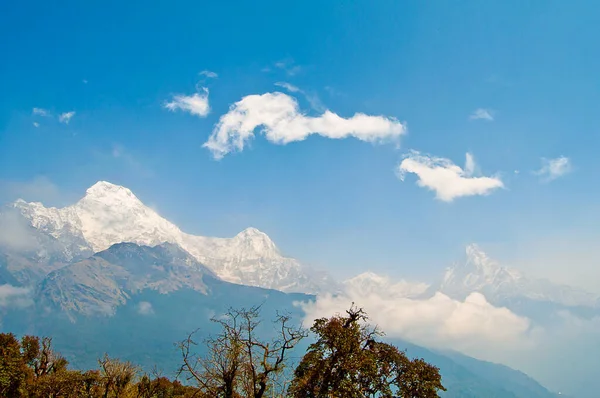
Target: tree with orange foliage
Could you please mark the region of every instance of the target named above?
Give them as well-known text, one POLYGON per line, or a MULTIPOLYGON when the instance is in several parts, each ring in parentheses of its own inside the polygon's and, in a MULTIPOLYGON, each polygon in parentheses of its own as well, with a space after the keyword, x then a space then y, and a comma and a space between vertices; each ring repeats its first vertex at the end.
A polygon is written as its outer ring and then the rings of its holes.
POLYGON ((296 369, 288 393, 292 398, 367 398, 371 397, 392 398, 438 398, 438 390, 444 390, 438 368, 431 365, 420 359, 411 360, 394 346, 376 340, 382 333, 376 328, 370 327, 366 322, 368 318, 363 310, 352 305, 344 317, 339 315, 328 318, 317 319, 311 329, 318 339, 312 344, 296 369))

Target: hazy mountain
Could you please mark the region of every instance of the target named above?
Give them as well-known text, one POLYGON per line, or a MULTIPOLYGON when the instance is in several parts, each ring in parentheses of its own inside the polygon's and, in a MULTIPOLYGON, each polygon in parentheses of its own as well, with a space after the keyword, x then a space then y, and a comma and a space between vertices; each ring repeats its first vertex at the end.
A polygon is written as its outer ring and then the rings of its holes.
MULTIPOLYGON (((20 200, 9 206, 28 221, 28 226, 50 239, 68 243, 68 247, 79 250, 92 250, 96 252, 105 250, 115 243, 128 242, 152 246, 167 242, 175 244, 186 250, 199 262, 210 268, 223 280, 253 286, 277 289, 281 291, 315 293, 332 285, 332 281, 325 273, 312 271, 302 265, 295 259, 283 256, 272 240, 264 233, 254 228, 248 228, 232 238, 220 238, 197 236, 185 233, 144 204, 127 188, 101 181, 89 188, 83 198, 73 205, 62 208, 46 208, 40 203, 28 203, 20 200)), ((46 247, 45 243, 36 247, 46 247)))
MULTIPOLYGON (((47 229, 33 227, 28 218, 24 217, 17 208, 25 203, 18 201, 12 205, 3 207, 0 211, 0 284, 5 283, 17 286, 34 284, 50 272, 74 261, 88 257, 93 254, 92 249, 78 231, 65 228, 51 235, 47 229)), ((32 208, 40 205, 33 203, 32 208)))
POLYGON ((371 272, 365 272, 343 282, 342 286, 344 287, 347 293, 351 293, 352 297, 366 297, 372 295, 380 295, 385 292, 386 297, 392 298, 396 297, 403 298, 415 298, 422 297, 427 291, 430 285, 423 283, 410 282, 404 280, 394 281, 387 277, 371 272))
POLYGON ((447 269, 440 283, 432 288, 455 298, 463 299, 473 292, 480 292, 491 302, 498 305, 512 305, 527 302, 550 303, 566 307, 596 307, 598 303, 598 297, 590 293, 568 286, 555 284, 543 279, 530 278, 517 270, 508 267, 504 267, 489 257, 476 245, 468 245, 466 249, 466 260, 447 269))
MULTIPOLYGON (((264 338, 269 338, 273 332, 269 322, 279 310, 290 313, 296 321, 302 320, 304 314, 296 302, 314 300, 314 296, 302 294, 288 294, 277 291, 229 283, 221 280, 184 250, 172 244, 164 244, 153 247, 121 242, 84 260, 79 261, 52 272, 38 285, 32 306, 15 309, 4 314, 0 329, 14 332, 53 336, 56 347, 65 354, 74 366, 84 368, 95 366, 97 357, 105 353, 141 364, 147 371, 156 365, 172 376, 180 364, 180 355, 173 343, 183 339, 192 331, 197 330, 196 341, 200 342, 218 329, 209 319, 225 312, 229 307, 240 308, 261 305, 264 322, 259 331, 264 338)), ((459 363, 443 353, 438 353, 401 341, 394 341, 400 348, 408 348, 408 355, 422 357, 441 368, 444 383, 449 390, 445 397, 549 398, 554 396, 537 383, 518 372, 493 364, 485 364, 491 370, 485 377, 476 371, 479 361, 473 359, 474 369, 459 363), (510 374, 515 379, 506 379, 505 374, 510 374), (531 395, 532 390, 540 394, 531 395)), ((307 340, 291 357, 297 358, 311 341, 307 340)))

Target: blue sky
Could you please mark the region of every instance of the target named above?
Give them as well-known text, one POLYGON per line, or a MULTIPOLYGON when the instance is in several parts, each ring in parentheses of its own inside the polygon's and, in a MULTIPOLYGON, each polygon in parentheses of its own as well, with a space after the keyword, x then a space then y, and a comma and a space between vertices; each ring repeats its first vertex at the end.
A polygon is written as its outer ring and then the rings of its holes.
POLYGON ((251 225, 267 232, 286 253, 342 277, 368 270, 416 279, 429 278, 460 257, 466 243, 477 242, 501 261, 556 279, 600 289, 589 280, 600 275, 594 244, 599 237, 598 128, 600 41, 597 25, 599 7, 596 2, 532 1, 456 1, 300 2, 284 5, 279 1, 235 2, 65 2, 58 6, 41 1, 0 4, 0 93, 0 199, 3 203, 19 196, 56 205, 71 203, 98 179, 129 186, 140 198, 187 232, 228 237, 251 225), (404 123, 407 133, 395 143, 374 144, 353 138, 336 139, 314 136, 284 145, 271 143, 259 133, 243 150, 216 160, 204 145, 222 115, 241 98, 278 91, 297 99, 302 114, 318 118, 325 108, 347 119, 358 112, 404 123), (418 175, 409 171, 401 182, 396 171, 410 149, 448 160, 464 169, 466 152, 473 154, 477 167, 466 178, 495 178, 503 184, 486 195, 465 195, 448 202, 436 198, 436 192, 417 186, 418 175), (174 95, 191 95, 203 86, 209 90, 210 112, 205 118, 164 108, 174 95), (568 164, 554 181, 532 173, 543 166, 542 158, 551 160, 566 156, 568 164), (289 93, 276 82, 286 82, 303 90, 289 93), (47 110, 52 116, 33 115, 33 107, 47 110), (198 74, 203 70, 216 72, 217 79, 198 74), (75 111, 67 124, 57 117, 75 111), (480 119, 469 118, 479 109, 480 119))

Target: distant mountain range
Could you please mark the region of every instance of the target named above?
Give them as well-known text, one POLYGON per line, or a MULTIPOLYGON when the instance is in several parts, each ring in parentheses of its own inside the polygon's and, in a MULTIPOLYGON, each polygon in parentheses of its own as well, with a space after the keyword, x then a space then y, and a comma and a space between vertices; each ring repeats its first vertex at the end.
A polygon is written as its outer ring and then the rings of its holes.
POLYGON ((491 302, 498 305, 510 305, 516 300, 529 300, 541 302, 547 302, 568 307, 596 307, 599 303, 598 297, 590 293, 564 285, 558 285, 546 280, 529 278, 517 270, 502 266, 490 258, 477 245, 473 244, 466 247, 466 261, 447 269, 442 281, 433 288, 455 298, 463 299, 475 291, 482 293, 491 302))
MULTIPOLYGON (((170 376, 177 369, 181 359, 173 344, 185 338, 189 332, 198 329, 198 342, 217 330, 209 320, 212 316, 225 312, 229 307, 240 308, 261 305, 265 321, 260 333, 267 338, 273 332, 268 326, 268 321, 278 311, 289 312, 297 321, 303 318, 302 310, 294 303, 314 300, 314 296, 299 293, 293 294, 225 282, 179 247, 171 244, 164 244, 151 247, 128 243, 119 243, 88 258, 52 271, 37 285, 33 298, 34 304, 23 308, 3 309, 1 329, 14 332, 53 336, 55 345, 75 367, 92 368, 98 356, 104 353, 140 364, 148 371, 156 364, 170 376)), ((501 365, 486 363, 454 353, 450 354, 432 351, 403 341, 392 341, 411 355, 421 357, 440 367, 444 383, 449 390, 443 397, 460 398, 492 397, 505 398, 550 398, 556 396, 524 374, 501 365)), ((306 348, 308 340, 298 350, 306 348)))
MULTIPOLYGON (((127 242, 153 246, 167 242, 178 245, 192 255, 195 259, 209 268, 225 281, 287 292, 317 293, 332 286, 333 281, 326 273, 313 271, 301 265, 297 260, 283 256, 274 243, 266 234, 254 228, 248 228, 232 238, 220 238, 197 236, 185 233, 144 204, 127 188, 102 181, 89 188, 83 198, 74 205, 63 208, 46 208, 40 203, 29 203, 19 200, 8 206, 4 213, 12 209, 12 214, 6 216, 12 224, 21 223, 22 235, 29 240, 39 240, 40 231, 51 245, 35 245, 36 249, 47 246, 58 259, 44 259, 52 269, 52 263, 67 261, 107 249, 115 243, 127 242), (18 221, 19 216, 25 219, 25 223, 18 221)), ((34 262, 38 262, 40 256, 34 257, 34 262)), ((27 277, 23 276, 21 281, 26 282, 27 277)))
MULTIPOLYGON (((448 269, 439 282, 433 284, 396 282, 372 273, 366 273, 339 284, 325 273, 309 269, 293 258, 285 257, 266 234, 251 227, 232 238, 203 237, 187 234, 142 203, 129 189, 106 182, 98 182, 86 191, 85 196, 74 205, 58 209, 19 200, 2 208, 0 215, 0 283, 28 288, 34 304, 24 308, 0 306, 0 329, 54 336, 59 349, 68 354, 73 364, 84 367, 94 365, 95 357, 105 352, 149 366, 158 363, 170 369, 176 367, 178 358, 172 344, 200 326, 204 336, 213 331, 209 318, 231 307, 244 307, 262 303, 266 311, 284 310, 292 312, 300 320, 304 314, 294 302, 314 300, 316 294, 338 292, 350 288, 360 295, 385 292, 394 297, 422 298, 438 291, 461 300, 474 291, 482 292, 491 303, 526 311, 530 302, 596 310, 598 298, 578 290, 528 278, 516 271, 499 266, 474 245, 467 247, 465 262, 448 269)), ((499 365, 486 363, 454 353, 438 352, 400 342, 409 347, 409 353, 425 357, 440 367, 445 380, 452 385, 447 397, 555 397, 550 392, 522 373, 499 365)))

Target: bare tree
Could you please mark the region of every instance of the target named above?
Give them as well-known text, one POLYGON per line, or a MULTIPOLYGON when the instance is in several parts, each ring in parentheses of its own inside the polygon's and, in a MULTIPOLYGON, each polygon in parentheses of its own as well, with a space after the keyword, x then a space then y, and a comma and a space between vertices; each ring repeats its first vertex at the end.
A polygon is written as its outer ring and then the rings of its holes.
POLYGON ((274 322, 276 335, 269 341, 262 340, 258 335, 257 329, 261 323, 259 305, 248 309, 230 309, 224 316, 211 319, 221 327, 221 331, 217 336, 204 340, 209 352, 201 357, 192 350, 197 344, 193 338, 196 332, 192 333, 178 345, 182 353, 183 363, 180 372, 188 375, 188 380, 194 380, 205 394, 216 397, 229 398, 247 397, 262 398, 268 390, 274 390, 279 383, 277 379, 285 367, 289 352, 308 334, 303 328, 293 325, 289 316, 278 314, 274 322))

